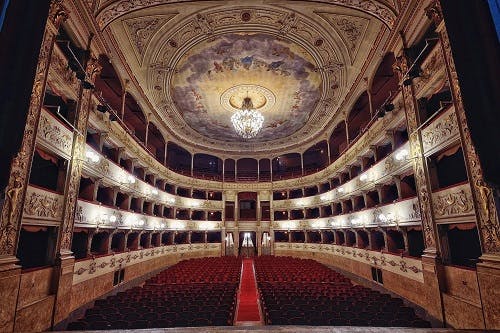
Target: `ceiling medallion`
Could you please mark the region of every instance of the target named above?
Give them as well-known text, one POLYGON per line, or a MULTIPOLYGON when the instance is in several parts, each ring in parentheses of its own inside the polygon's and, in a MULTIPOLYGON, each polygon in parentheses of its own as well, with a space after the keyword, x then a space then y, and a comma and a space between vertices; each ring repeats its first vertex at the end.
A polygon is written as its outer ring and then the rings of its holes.
POLYGON ((249 139, 255 137, 259 132, 263 126, 264 118, 260 112, 254 109, 251 97, 245 97, 242 104, 241 109, 232 115, 231 120, 234 128, 238 135, 239 135, 245 139, 249 139))
POLYGON ((220 98, 220 105, 226 110, 230 112, 236 112, 240 110, 244 100, 247 96, 250 98, 253 104, 253 108, 263 112, 270 110, 276 104, 276 97, 272 91, 262 86, 254 84, 242 84, 231 87, 223 92, 220 98))

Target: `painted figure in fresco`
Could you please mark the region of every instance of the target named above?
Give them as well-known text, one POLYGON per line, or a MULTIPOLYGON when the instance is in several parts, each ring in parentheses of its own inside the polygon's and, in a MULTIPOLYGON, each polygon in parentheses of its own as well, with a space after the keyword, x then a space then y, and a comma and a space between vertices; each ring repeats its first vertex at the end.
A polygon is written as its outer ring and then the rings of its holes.
POLYGON ((244 69, 245 69, 249 70, 253 62, 254 57, 253 55, 251 56, 247 56, 243 58, 240 59, 241 62, 244 69))

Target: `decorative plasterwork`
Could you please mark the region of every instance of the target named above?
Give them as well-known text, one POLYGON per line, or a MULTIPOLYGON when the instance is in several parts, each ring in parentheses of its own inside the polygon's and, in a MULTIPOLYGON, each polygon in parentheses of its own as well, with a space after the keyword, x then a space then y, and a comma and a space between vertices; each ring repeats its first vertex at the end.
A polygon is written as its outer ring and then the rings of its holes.
POLYGON ((474 216, 474 207, 470 184, 461 185, 446 189, 432 194, 432 199, 434 214, 437 219, 466 216, 474 216))
MULTIPOLYGON (((225 3, 214 1, 166 2, 154 2, 143 4, 130 1, 121 3, 128 8, 119 8, 121 12, 105 31, 105 35, 117 51, 119 60, 124 64, 123 68, 147 98, 152 112, 168 134, 169 139, 191 151, 213 154, 223 157, 230 155, 269 154, 279 151, 303 150, 324 136, 340 116, 337 111, 338 106, 348 92, 360 71, 366 69, 366 58, 374 56, 372 51, 379 48, 387 30, 381 21, 364 11, 378 10, 370 3, 356 4, 340 2, 303 3, 299 2, 265 3, 257 5, 252 1, 239 1, 229 6, 225 3), (275 36, 276 40, 294 44, 305 49, 313 58, 316 72, 321 78, 321 95, 316 106, 308 118, 306 124, 292 135, 259 143, 254 140, 229 142, 220 139, 220 135, 205 136, 196 131, 197 127, 185 121, 171 93, 171 88, 175 86, 172 79, 179 69, 179 61, 183 56, 201 43, 208 43, 222 36, 236 33, 264 33, 275 36), (149 42, 144 39, 145 50, 143 62, 138 64, 135 49, 124 26, 126 20, 152 17, 173 12, 180 13, 155 32, 149 42), (352 16, 355 22, 366 21, 367 27, 358 44, 357 56, 353 58, 347 45, 328 23, 318 17, 317 12, 337 13, 347 19, 352 16)), ((118 3, 106 4, 99 13, 99 18, 106 11, 118 3)), ((351 28, 346 26, 344 32, 351 28)))
POLYGON ((71 156, 71 152, 73 135, 70 130, 69 130, 52 116, 46 110, 42 109, 38 132, 37 133, 37 140, 41 142, 44 146, 53 148, 51 149, 58 153, 67 158, 71 156))
POLYGON ((307 229, 314 230, 321 229, 344 228, 358 228, 384 226, 420 225, 420 211, 418 205, 417 198, 413 198, 382 206, 376 208, 366 209, 359 212, 323 218, 296 220, 273 221, 273 228, 279 230, 300 230, 307 229))
MULTIPOLYGON (((97 22, 100 28, 103 29, 113 21, 119 17, 131 12, 158 5, 176 3, 191 2, 187 0, 119 0, 108 4, 106 7, 101 10, 97 16, 97 22)), ((327 0, 326 2, 333 5, 339 5, 362 11, 379 19, 383 22, 390 28, 392 28, 395 22, 396 16, 395 12, 385 4, 379 1, 373 0, 355 0, 327 0)))
POLYGON ((369 24, 369 20, 365 18, 348 15, 340 15, 336 13, 322 12, 318 12, 317 14, 327 21, 338 33, 347 46, 351 59, 354 59, 356 56, 369 24))
POLYGON ((139 250, 100 257, 76 262, 74 268, 73 285, 80 283, 87 280, 95 278, 107 273, 153 259, 169 256, 180 258, 185 254, 191 256, 198 254, 201 256, 219 256, 221 249, 221 243, 207 243, 203 244, 193 244, 173 245, 139 250))
POLYGON ((343 246, 328 244, 277 243, 275 243, 275 255, 290 255, 290 252, 307 252, 307 256, 309 257, 326 255, 327 256, 337 256, 374 266, 391 272, 423 283, 424 282, 422 266, 421 260, 412 258, 403 257, 391 254, 343 246))
MULTIPOLYGON (((298 142, 318 134, 322 127, 317 124, 327 124, 335 111, 321 112, 327 105, 332 107, 346 91, 347 78, 344 58, 335 41, 328 37, 321 27, 310 19, 280 8, 271 7, 267 8, 242 7, 240 8, 220 8, 205 11, 202 16, 196 15, 187 18, 158 41, 156 50, 151 50, 152 57, 144 61, 150 64, 148 75, 148 93, 164 121, 171 125, 170 129, 177 135, 191 142, 195 142, 204 146, 219 150, 242 152, 268 150, 270 146, 285 148, 292 142, 298 142), (295 48, 304 49, 302 56, 308 58, 313 67, 303 66, 304 70, 311 71, 311 75, 319 75, 321 79, 321 93, 312 99, 320 101, 303 107, 310 113, 305 124, 299 129, 295 128, 291 135, 266 138, 262 142, 234 140, 221 140, 219 134, 208 136, 197 131, 182 115, 185 108, 179 103, 184 102, 172 89, 177 89, 178 77, 185 69, 183 65, 186 55, 199 45, 215 40, 227 38, 235 34, 233 32, 259 36, 263 35, 274 36, 273 40, 290 45, 299 44, 295 48), (210 29, 200 29, 200 18, 205 23, 210 25, 210 29), (244 17, 248 13, 248 20, 244 17)), ((287 71, 292 77, 301 73, 300 68, 287 66, 287 71)), ((262 77, 266 82, 248 82, 264 86, 275 81, 275 79, 262 77)), ((208 72, 218 73, 217 64, 220 60, 214 60, 214 69, 207 68, 208 72)), ((294 99, 292 97, 278 96, 277 103, 294 99)), ((207 96, 192 97, 202 105, 207 96)), ((199 117, 191 115, 189 119, 201 118, 204 114, 201 108, 199 117)), ((278 66, 277 71, 273 70, 265 73, 278 73, 282 70, 278 66)), ((245 60, 252 56, 242 54, 240 58, 245 60)), ((268 63, 279 64, 279 59, 268 63)), ((214 127, 207 124, 207 131, 214 127)), ((224 64, 219 64, 222 72, 224 64)), ((304 92, 311 88, 303 87, 304 92)), ((194 126, 200 128, 200 123, 194 126)), ((190 110, 197 108, 190 106, 190 110)))
POLYGON ((261 112, 264 117, 264 124, 257 137, 247 140, 254 142, 267 142, 288 137, 304 127, 312 116, 321 95, 321 76, 313 59, 304 48, 288 40, 278 39, 272 34, 260 33, 225 33, 199 43, 185 53, 176 65, 176 70, 166 88, 170 90, 170 94, 175 107, 174 112, 178 113, 190 128, 207 138, 234 145, 241 142, 240 136, 234 131, 230 120, 235 109, 239 110, 242 105, 241 100, 247 96, 252 98, 253 106, 261 112))
POLYGON ((161 28, 164 25, 175 16, 178 14, 176 13, 167 13, 169 14, 126 19, 122 21, 127 32, 137 57, 138 62, 142 64, 142 58, 147 47, 153 37, 161 28))
POLYGON ((458 123, 456 118, 455 111, 454 107, 450 107, 446 112, 441 115, 433 122, 428 126, 422 130, 422 139, 423 143, 424 153, 426 153, 436 147, 446 142, 450 142, 454 138, 459 139, 459 134, 458 123))
POLYGON ((219 230, 222 226, 221 221, 205 221, 183 220, 171 219, 135 213, 101 205, 79 200, 77 206, 75 217, 75 225, 82 227, 103 228, 112 229, 117 228, 127 230, 133 229, 140 230, 197 230, 201 231, 210 230, 219 230))
POLYGON ((56 221, 59 222, 62 220, 63 195, 36 188, 32 186, 28 186, 27 191, 25 204, 23 210, 23 222, 29 219, 31 223, 39 223, 44 224, 56 221))

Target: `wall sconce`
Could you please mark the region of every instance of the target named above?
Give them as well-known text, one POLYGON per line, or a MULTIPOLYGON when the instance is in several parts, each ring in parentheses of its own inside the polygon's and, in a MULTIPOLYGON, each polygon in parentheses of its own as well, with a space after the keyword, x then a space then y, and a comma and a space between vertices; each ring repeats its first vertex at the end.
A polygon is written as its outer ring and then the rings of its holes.
POLYGON ((90 151, 86 151, 85 155, 88 160, 94 163, 98 163, 100 160, 100 156, 96 153, 92 151, 88 150, 90 151))
POLYGON ((156 196, 157 195, 159 194, 158 190, 156 188, 152 190, 151 193, 151 194, 156 196))
POLYGON ((337 189, 338 193, 344 193, 344 188, 342 187, 340 187, 337 189))
POLYGON ((360 181, 366 181, 368 179, 368 175, 365 173, 363 173, 359 178, 360 181))
POLYGON ((380 213, 378 216, 378 220, 383 223, 390 223, 395 222, 395 218, 393 213, 389 213, 385 214, 384 213, 380 213))
POLYGON ((403 149, 399 151, 395 154, 395 159, 399 161, 402 161, 408 158, 409 153, 407 149, 403 149))
POLYGON ((167 197, 167 202, 171 204, 174 204, 175 202, 175 198, 169 197, 168 199, 167 197))

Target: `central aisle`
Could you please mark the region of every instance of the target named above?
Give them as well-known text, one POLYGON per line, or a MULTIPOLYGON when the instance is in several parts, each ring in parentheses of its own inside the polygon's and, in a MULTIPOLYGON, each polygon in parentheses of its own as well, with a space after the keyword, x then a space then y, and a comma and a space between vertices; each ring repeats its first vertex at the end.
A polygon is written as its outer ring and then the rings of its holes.
POLYGON ((254 271, 254 264, 253 259, 247 258, 243 260, 242 273, 238 298, 237 315, 235 325, 258 325, 262 323, 260 311, 258 303, 258 297, 256 285, 256 281, 254 271))

